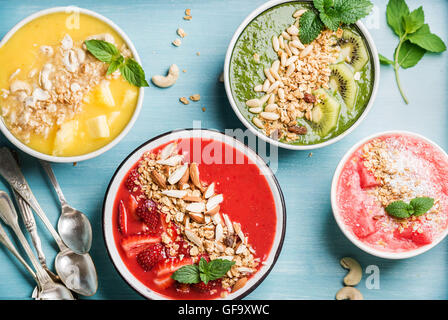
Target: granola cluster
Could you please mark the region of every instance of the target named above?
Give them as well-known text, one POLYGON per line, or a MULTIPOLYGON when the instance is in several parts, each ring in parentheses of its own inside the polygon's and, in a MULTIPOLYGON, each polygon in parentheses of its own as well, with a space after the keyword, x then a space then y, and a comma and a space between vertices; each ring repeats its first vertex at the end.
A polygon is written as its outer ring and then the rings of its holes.
MULTIPOLYGON (((338 40, 342 36, 343 30, 339 29, 336 33, 330 30, 324 30, 314 41, 307 45, 302 44, 298 36, 299 30, 299 19, 304 10, 293 15, 297 18, 295 23, 288 28, 278 37, 274 36, 272 40, 274 50, 278 56, 278 60, 274 61, 271 67, 264 70, 266 81, 253 89, 257 92, 265 92, 265 95, 257 99, 252 99, 246 102, 250 112, 256 115, 252 118, 253 123, 267 135, 277 139, 283 139, 288 142, 296 141, 299 136, 307 133, 306 127, 298 126, 297 119, 303 118, 312 121, 312 110, 315 104, 319 102, 319 97, 314 96, 312 92, 320 88, 329 89, 329 83, 331 72, 330 65, 336 61, 339 55, 340 47, 336 45, 338 40), (262 108, 266 102, 266 108, 262 108)), ((254 60, 259 55, 254 56, 254 60)))
POLYGON ((169 234, 162 234, 162 241, 170 250, 170 255, 175 256, 182 249, 188 249, 191 257, 198 257, 203 254, 207 254, 211 260, 220 258, 236 262, 221 281, 224 289, 234 289, 238 281, 239 286, 246 281, 248 276, 257 270, 260 260, 254 257, 255 251, 250 244, 239 223, 231 221, 228 215, 220 212, 220 204, 225 200, 222 194, 216 194, 216 182, 208 185, 200 180, 198 167, 196 163, 185 163, 182 155, 178 154, 176 143, 171 143, 158 153, 148 152, 144 154, 138 165, 138 180, 134 181, 137 186, 134 191, 139 188, 144 192, 140 195, 141 199, 150 199, 156 202, 160 211, 163 215, 166 223, 176 225, 179 231, 178 239, 174 242, 169 234), (179 248, 178 240, 183 240, 186 244, 184 248, 179 248))
MULTIPOLYGON (((41 135, 45 140, 51 133, 52 129, 75 117, 82 109, 83 102, 87 102, 89 92, 102 81, 107 81, 106 73, 108 65, 99 61, 88 53, 82 41, 74 42, 72 38, 67 34, 58 45, 50 46, 40 46, 38 54, 46 60, 42 69, 32 69, 28 75, 22 75, 20 68, 10 76, 10 88, 1 90, 2 94, 0 99, 2 103, 1 114, 13 134, 25 142, 29 142, 31 134, 41 135)), ((89 39, 102 39, 114 43, 114 37, 108 34, 90 36, 89 39)), ((114 77, 119 75, 114 73, 114 77)))

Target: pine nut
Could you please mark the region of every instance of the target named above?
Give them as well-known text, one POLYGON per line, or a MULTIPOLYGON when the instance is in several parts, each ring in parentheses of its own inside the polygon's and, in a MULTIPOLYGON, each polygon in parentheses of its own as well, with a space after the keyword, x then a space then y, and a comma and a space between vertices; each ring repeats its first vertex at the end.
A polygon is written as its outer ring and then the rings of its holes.
POLYGON ((290 46, 290 49, 293 55, 298 56, 299 54, 299 53, 298 49, 292 46, 290 46))
POLYGON ((251 108, 250 107, 249 112, 256 114, 257 114, 261 112, 262 112, 262 107, 254 107, 256 108, 251 108))
POLYGON ((270 81, 267 79, 266 79, 263 85, 262 90, 263 92, 267 92, 268 88, 269 90, 270 85, 270 81))
POLYGON ((289 40, 291 40, 291 38, 290 34, 286 33, 288 32, 283 31, 281 35, 282 35, 284 39, 289 40))
POLYGON ((274 104, 275 102, 276 96, 275 94, 271 94, 271 95, 268 100, 268 104, 274 104))
POLYGON ((307 10, 308 9, 299 9, 301 10, 297 10, 293 15, 294 18, 298 18, 302 16, 307 10))
POLYGON ((288 56, 292 56, 292 52, 291 51, 288 43, 286 43, 285 46, 285 50, 288 55, 288 56))
POLYGON ((279 81, 275 81, 270 87, 267 92, 267 93, 271 93, 272 92, 280 86, 281 82, 279 81))
POLYGON ((278 120, 280 116, 276 113, 272 112, 263 112, 259 115, 263 118, 267 120, 269 120, 273 121, 278 120))
POLYGON ((281 79, 277 71, 276 71, 272 68, 271 67, 270 71, 273 77, 277 80, 281 80, 281 79))
POLYGON ((300 58, 304 58, 305 57, 312 52, 313 48, 313 45, 308 45, 300 54, 300 58))
POLYGON ((270 82, 273 83, 275 82, 275 80, 270 72, 269 68, 265 68, 264 71, 265 75, 270 82))
POLYGON ((277 52, 279 49, 279 42, 277 37, 275 36, 273 36, 272 39, 272 43, 274 51, 277 52))
POLYGON ((295 64, 293 63, 289 65, 287 70, 286 72, 286 76, 289 77, 295 70, 295 64))
POLYGON ((296 35, 296 37, 299 33, 299 30, 298 29, 295 25, 291 25, 286 31, 292 36, 296 35))
POLYGON ((287 56, 286 52, 282 52, 280 59, 281 58, 280 62, 281 60, 281 66, 283 66, 283 68, 286 64, 287 56))
POLYGON ((264 111, 267 112, 272 112, 276 110, 277 110, 278 106, 277 104, 273 103, 274 104, 269 104, 266 106, 264 111))
POLYGON ((246 105, 249 107, 260 107, 262 105, 259 99, 252 99, 247 101, 246 100, 246 105))
POLYGON ((287 59, 289 60, 287 60, 285 65, 288 66, 294 63, 298 58, 298 56, 293 56, 289 58, 287 59))
POLYGON ((262 121, 258 118, 257 117, 253 117, 252 120, 252 121, 254 124, 256 126, 261 129, 265 128, 264 127, 264 125, 262 121))
POLYGON ((290 45, 291 46, 297 48, 301 50, 305 49, 305 46, 298 40, 294 40, 289 43, 290 45))
POLYGON ((263 85, 259 84, 261 85, 257 85, 254 87, 254 91, 256 92, 260 92, 263 91, 263 85))
POLYGON ((260 106, 264 105, 269 98, 270 98, 271 94, 267 93, 269 94, 267 94, 263 96, 259 99, 260 103, 260 106))
POLYGON ((277 60, 273 62, 271 68, 273 70, 277 72, 278 72, 280 64, 280 62, 281 61, 277 60))
POLYGON ((285 94, 283 89, 281 88, 279 89, 278 90, 278 95, 280 99, 280 100, 284 100, 285 98, 285 94))
POLYGON ((279 45, 281 49, 284 49, 284 40, 282 35, 280 35, 279 38, 279 45))

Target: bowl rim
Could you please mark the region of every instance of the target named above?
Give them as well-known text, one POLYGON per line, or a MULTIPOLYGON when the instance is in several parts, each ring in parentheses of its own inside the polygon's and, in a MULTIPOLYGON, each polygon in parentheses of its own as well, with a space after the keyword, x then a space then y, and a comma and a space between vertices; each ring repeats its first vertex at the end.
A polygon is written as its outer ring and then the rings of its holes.
POLYGON ((356 246, 360 249, 372 255, 382 258, 394 260, 410 258, 421 254, 431 249, 441 242, 448 234, 448 226, 444 231, 436 240, 429 244, 410 251, 400 252, 391 252, 378 250, 367 245, 360 240, 353 234, 348 229, 344 223, 339 213, 339 209, 336 198, 339 179, 344 166, 356 150, 368 142, 376 138, 391 135, 409 136, 420 139, 433 147, 444 155, 448 163, 448 154, 436 143, 420 134, 404 130, 391 130, 389 131, 383 131, 368 136, 362 139, 351 147, 344 155, 336 167, 331 186, 331 205, 334 218, 337 224, 345 236, 356 246))
MULTIPOLYGON (((98 149, 88 153, 76 156, 62 157, 54 156, 43 153, 31 148, 22 142, 12 134, 4 122, 3 117, 0 117, 0 130, 7 139, 15 146, 24 152, 34 157, 47 161, 59 163, 64 163, 79 162, 94 158, 113 148, 116 145, 127 135, 135 123, 142 108, 144 93, 144 88, 140 86, 138 100, 133 114, 130 120, 120 133, 110 142, 106 145, 98 149)), ((141 60, 135 47, 131 40, 123 30, 111 20, 96 12, 88 9, 71 6, 59 6, 40 10, 26 17, 20 21, 6 33, 0 42, 0 47, 7 43, 12 36, 25 25, 34 20, 43 16, 55 13, 63 12, 68 13, 78 9, 79 14, 84 14, 95 18, 105 23, 113 29, 123 40, 131 51, 135 60, 141 65, 141 60)))
MULTIPOLYGON (((239 300, 245 297, 256 289, 265 279, 270 273, 277 262, 283 247, 286 231, 287 216, 286 211, 286 204, 283 192, 279 183, 274 173, 262 158, 256 152, 249 148, 243 143, 219 130, 202 128, 201 129, 193 128, 185 128, 165 132, 154 137, 146 141, 129 153, 116 169, 107 187, 103 201, 102 212, 102 225, 103 237, 108 255, 115 269, 123 280, 138 294, 146 299, 153 300, 155 299, 144 294, 130 281, 134 279, 129 279, 123 275, 119 267, 116 263, 112 255, 110 246, 116 247, 115 241, 112 234, 112 243, 109 244, 106 227, 106 203, 112 184, 117 183, 115 179, 122 167, 127 164, 128 160, 146 146, 166 136, 187 133, 192 135, 188 137, 193 137, 194 132, 210 132, 232 140, 241 146, 246 151, 239 150, 246 155, 250 154, 264 165, 274 184, 275 190, 270 189, 272 193, 277 192, 280 202, 282 208, 277 208, 277 212, 281 210, 280 214, 283 221, 279 227, 280 231, 278 246, 274 252, 271 251, 275 249, 273 246, 269 255, 273 254, 272 262, 262 276, 254 283, 243 292, 232 297, 232 300, 239 300)), ((165 300, 173 300, 156 292, 145 286, 147 290, 156 294, 158 299, 165 300)), ((138 282, 140 282, 133 274, 129 272, 138 282)), ((226 297, 222 300, 228 300, 226 297)), ((219 298, 214 300, 220 300, 219 298)))
POLYGON ((374 74, 371 95, 367 104, 364 110, 355 122, 341 134, 326 141, 310 145, 294 145, 275 140, 265 135, 253 126, 251 122, 243 116, 237 105, 233 96, 230 84, 230 65, 233 52, 236 44, 241 34, 250 23, 261 14, 270 9, 278 5, 291 2, 310 2, 313 0, 271 0, 258 7, 246 17, 237 29, 231 39, 225 56, 224 69, 224 82, 226 94, 232 108, 239 119, 251 132, 263 140, 275 146, 291 150, 309 150, 318 149, 330 145, 339 141, 356 129, 365 118, 371 109, 375 101, 379 85, 380 77, 380 66, 377 48, 370 33, 361 21, 357 21, 355 24, 358 28, 362 37, 364 38, 368 45, 372 56, 372 69, 374 74))

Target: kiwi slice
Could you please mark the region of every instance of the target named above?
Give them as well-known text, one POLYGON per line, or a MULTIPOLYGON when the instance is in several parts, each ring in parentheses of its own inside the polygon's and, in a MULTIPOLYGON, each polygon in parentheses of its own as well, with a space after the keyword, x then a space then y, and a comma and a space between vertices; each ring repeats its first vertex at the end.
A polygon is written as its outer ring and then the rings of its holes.
POLYGON ((344 64, 338 64, 332 65, 330 67, 332 71, 330 78, 330 87, 336 91, 338 91, 345 103, 348 109, 351 110, 354 108, 357 94, 357 86, 354 79, 354 75, 350 68, 344 64))
POLYGON ((341 49, 338 61, 344 61, 351 65, 356 72, 361 70, 369 60, 369 56, 367 50, 363 41, 361 37, 352 32, 348 30, 344 30, 342 37, 338 42, 341 49))
POLYGON ((312 93, 321 101, 313 107, 312 112, 312 126, 315 131, 322 137, 327 136, 329 132, 335 128, 337 124, 341 107, 339 102, 335 98, 330 95, 323 89, 318 89, 312 93))

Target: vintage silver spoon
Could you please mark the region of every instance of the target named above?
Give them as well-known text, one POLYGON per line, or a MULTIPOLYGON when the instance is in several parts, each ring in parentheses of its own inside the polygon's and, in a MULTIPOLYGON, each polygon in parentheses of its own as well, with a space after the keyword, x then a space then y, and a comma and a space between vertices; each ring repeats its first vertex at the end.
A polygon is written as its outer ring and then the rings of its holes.
MULTIPOLYGON (((4 222, 7 225, 11 228, 16 235, 24 249, 36 271, 34 276, 38 285, 38 293, 36 299, 43 300, 74 300, 74 298, 70 291, 63 285, 53 282, 47 273, 42 267, 34 255, 31 248, 22 232, 18 223, 18 217, 11 200, 5 192, 0 191, 0 217, 4 222)), ((13 246, 2 227, 0 231, 2 241, 5 245, 25 266, 27 270, 33 274, 32 270, 20 256, 13 246)))
POLYGON ((92 230, 91 225, 87 217, 81 212, 68 205, 57 180, 51 167, 51 164, 45 161, 39 160, 54 187, 60 201, 62 210, 58 223, 58 231, 62 239, 67 246, 75 252, 81 254, 86 253, 90 250, 92 241, 92 230))
POLYGON ((67 288, 81 295, 90 296, 96 293, 98 286, 98 280, 95 266, 89 254, 84 254, 80 255, 75 253, 64 244, 61 238, 45 214, 31 190, 17 163, 8 148, 4 147, 0 149, 0 174, 20 195, 36 213, 42 221, 56 242, 60 250, 56 257, 55 263, 56 271, 61 280, 67 288))

